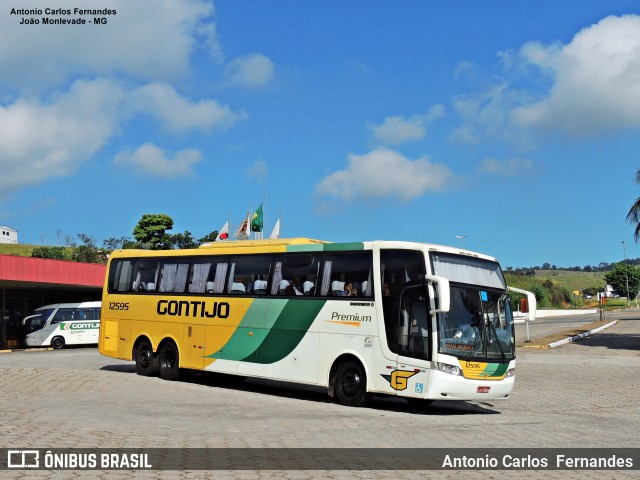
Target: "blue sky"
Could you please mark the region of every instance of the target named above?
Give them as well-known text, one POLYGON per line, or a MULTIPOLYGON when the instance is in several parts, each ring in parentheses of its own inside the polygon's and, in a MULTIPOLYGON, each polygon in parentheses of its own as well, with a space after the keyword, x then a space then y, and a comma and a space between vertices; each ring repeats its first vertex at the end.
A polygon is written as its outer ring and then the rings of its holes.
POLYGON ((233 227, 265 198, 267 236, 282 210, 282 236, 303 236, 333 241, 392 239, 459 245, 464 234, 464 247, 498 257, 504 266, 581 266, 622 260, 625 240, 628 258, 640 257, 626 213, 640 193, 633 177, 640 166, 640 7, 636 1, 460 1, 450 2, 194 0, 55 0, 0 0, 0 223, 18 229, 21 243, 57 245, 68 235, 89 234, 100 244, 107 238, 129 236, 144 213, 166 213, 174 219, 173 234, 189 230, 197 238, 221 228, 230 212, 233 227), (72 9, 83 8, 115 8, 106 25, 22 25, 10 9, 27 7, 72 9))

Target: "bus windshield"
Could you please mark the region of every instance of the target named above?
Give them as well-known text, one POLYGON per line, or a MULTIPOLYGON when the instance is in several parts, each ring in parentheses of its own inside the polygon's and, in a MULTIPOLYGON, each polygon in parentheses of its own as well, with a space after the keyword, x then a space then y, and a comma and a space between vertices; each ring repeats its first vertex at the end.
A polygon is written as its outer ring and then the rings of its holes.
POLYGON ((25 333, 29 333, 34 332, 43 328, 46 322, 50 316, 54 309, 41 309, 43 310, 38 310, 32 315, 24 319, 24 325, 25 333))
POLYGON ((440 342, 439 352, 469 360, 480 360, 505 362, 515 358, 515 342, 513 324, 513 319, 510 308, 508 295, 503 292, 490 291, 477 287, 451 286, 451 306, 449 312, 438 315, 438 326, 440 342))
POLYGON ((439 352, 466 359, 507 362, 515 357, 513 319, 510 308, 505 279, 497 262, 470 256, 445 253, 433 253, 431 257, 434 273, 448 278, 451 283, 451 304, 449 313, 438 314, 439 352))

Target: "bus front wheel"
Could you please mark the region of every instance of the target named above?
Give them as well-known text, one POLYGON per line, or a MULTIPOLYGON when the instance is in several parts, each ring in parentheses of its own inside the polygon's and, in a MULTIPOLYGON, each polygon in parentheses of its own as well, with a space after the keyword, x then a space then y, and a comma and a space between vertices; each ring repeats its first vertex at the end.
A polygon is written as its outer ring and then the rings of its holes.
POLYGON ((367 402, 368 398, 366 390, 366 374, 360 362, 353 360, 347 360, 340 364, 336 371, 334 382, 334 389, 337 400, 342 404, 346 406, 362 406, 367 402))
POLYGON ((141 340, 137 347, 135 357, 137 375, 148 376, 152 376, 157 374, 158 370, 158 358, 154 353, 151 344, 146 340, 141 340))
POLYGON ((158 355, 159 363, 159 374, 162 379, 171 381, 177 379, 179 375, 179 353, 176 346, 173 342, 169 342, 164 345, 161 348, 158 355))
POLYGON ((65 341, 63 337, 58 336, 53 338, 51 342, 51 346, 55 349, 60 349, 64 348, 65 344, 65 341))

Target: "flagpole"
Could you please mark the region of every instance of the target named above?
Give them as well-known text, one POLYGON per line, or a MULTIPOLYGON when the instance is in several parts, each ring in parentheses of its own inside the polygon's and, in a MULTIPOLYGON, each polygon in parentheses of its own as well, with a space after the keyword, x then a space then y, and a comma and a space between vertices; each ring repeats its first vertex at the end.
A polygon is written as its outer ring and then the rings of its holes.
POLYGON ((266 229, 267 222, 266 205, 266 190, 263 194, 263 226, 261 238, 264 239, 264 233, 266 229))

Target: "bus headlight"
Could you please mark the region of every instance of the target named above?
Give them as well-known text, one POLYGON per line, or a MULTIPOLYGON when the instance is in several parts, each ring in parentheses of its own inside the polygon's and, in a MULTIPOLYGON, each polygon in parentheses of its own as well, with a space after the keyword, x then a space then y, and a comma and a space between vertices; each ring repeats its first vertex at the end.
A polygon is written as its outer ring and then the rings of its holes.
POLYGON ((510 368, 512 369, 508 369, 506 373, 504 378, 508 378, 516 376, 515 375, 515 368, 510 368))
POLYGON ((461 369, 459 367, 437 362, 436 365, 438 370, 448 374, 460 376, 462 375, 461 369))

